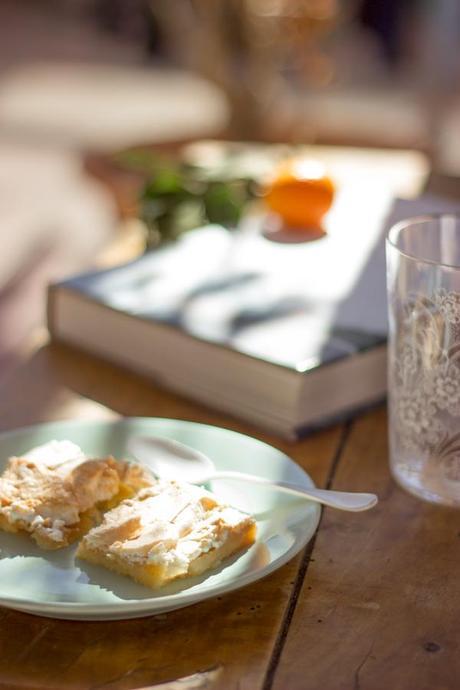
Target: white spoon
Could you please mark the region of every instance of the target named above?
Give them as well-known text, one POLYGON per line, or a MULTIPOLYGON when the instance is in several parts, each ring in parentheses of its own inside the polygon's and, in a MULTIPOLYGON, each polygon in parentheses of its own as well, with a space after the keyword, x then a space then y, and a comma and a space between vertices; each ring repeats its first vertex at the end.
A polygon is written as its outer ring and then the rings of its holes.
POLYGON ((246 481, 277 488, 283 492, 304 497, 336 509, 355 512, 369 509, 376 505, 378 499, 375 494, 334 491, 314 488, 304 488, 294 484, 281 481, 275 481, 249 474, 232 471, 217 471, 211 459, 204 454, 180 442, 161 437, 147 436, 133 436, 128 443, 128 450, 137 460, 150 468, 157 477, 165 479, 183 481, 194 484, 202 484, 215 479, 226 479, 246 481))

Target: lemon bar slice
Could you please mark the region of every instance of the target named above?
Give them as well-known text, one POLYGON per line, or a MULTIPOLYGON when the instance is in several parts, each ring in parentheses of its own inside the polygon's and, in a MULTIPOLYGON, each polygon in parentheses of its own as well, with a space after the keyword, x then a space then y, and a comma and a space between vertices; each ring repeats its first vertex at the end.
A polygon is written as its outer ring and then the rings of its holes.
POLYGON ((178 578, 199 575, 209 570, 226 558, 253 543, 256 535, 255 520, 250 516, 222 503, 211 493, 199 487, 172 481, 159 480, 151 486, 140 491, 134 498, 123 501, 119 506, 105 514, 102 524, 89 531, 79 545, 77 556, 121 574, 129 576, 141 584, 156 589, 178 578))
POLYGON ((28 452, 19 457, 11 457, 4 472, 0 477, 0 528, 10 532, 27 531, 41 548, 54 549, 65 547, 102 520, 102 513, 153 481, 149 473, 140 466, 115 459, 111 456, 100 459, 89 459, 78 446, 70 441, 52 441, 28 452))

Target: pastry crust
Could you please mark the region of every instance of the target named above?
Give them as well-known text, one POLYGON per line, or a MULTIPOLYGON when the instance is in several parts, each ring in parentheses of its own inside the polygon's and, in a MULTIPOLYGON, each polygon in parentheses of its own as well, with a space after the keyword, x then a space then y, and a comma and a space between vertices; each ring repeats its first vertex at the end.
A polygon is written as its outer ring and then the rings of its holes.
POLYGON ((88 459, 79 447, 69 441, 53 441, 30 451, 19 457, 12 457, 0 478, 0 528, 10 532, 27 531, 40 547, 47 549, 57 549, 67 546, 101 521, 104 512, 152 482, 152 476, 140 466, 116 459, 111 456, 99 459, 88 459))
POLYGON ((105 515, 102 524, 88 532, 79 545, 76 556, 129 577, 144 585, 156 589, 178 578, 202 574, 219 564, 222 560, 253 543, 256 536, 256 527, 254 519, 236 509, 221 503, 213 494, 199 487, 176 482, 160 480, 148 488, 142 490, 132 499, 127 500, 105 515))

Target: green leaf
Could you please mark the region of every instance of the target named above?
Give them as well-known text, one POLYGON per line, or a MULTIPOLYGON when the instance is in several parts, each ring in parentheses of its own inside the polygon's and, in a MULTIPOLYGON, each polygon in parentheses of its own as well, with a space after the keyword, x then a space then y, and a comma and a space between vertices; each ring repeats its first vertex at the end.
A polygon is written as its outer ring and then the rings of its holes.
POLYGON ((231 183, 219 182, 213 182, 209 184, 204 199, 207 218, 211 222, 232 226, 237 224, 241 216, 246 199, 242 191, 238 186, 231 183))

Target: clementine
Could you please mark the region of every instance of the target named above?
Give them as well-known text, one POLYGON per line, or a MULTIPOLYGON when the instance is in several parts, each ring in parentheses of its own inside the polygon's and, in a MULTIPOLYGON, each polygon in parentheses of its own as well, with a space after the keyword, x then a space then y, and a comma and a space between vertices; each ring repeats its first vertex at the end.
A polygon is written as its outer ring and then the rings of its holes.
POLYGON ((311 159, 297 158, 283 162, 276 171, 274 177, 264 190, 264 200, 269 209, 279 215, 286 226, 301 229, 320 228, 324 216, 332 205, 335 191, 334 183, 326 173, 323 165, 319 162, 311 159))

